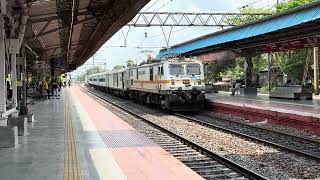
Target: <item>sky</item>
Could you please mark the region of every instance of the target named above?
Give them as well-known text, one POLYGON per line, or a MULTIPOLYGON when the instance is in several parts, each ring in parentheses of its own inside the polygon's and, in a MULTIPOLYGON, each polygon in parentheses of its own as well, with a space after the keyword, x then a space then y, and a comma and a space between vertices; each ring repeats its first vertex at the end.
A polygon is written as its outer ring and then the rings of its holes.
MULTIPOLYGON (((127 60, 131 59, 138 63, 140 63, 146 59, 148 55, 155 56, 158 54, 159 50, 166 46, 166 42, 161 27, 150 27, 146 28, 142 27, 136 28, 130 28, 126 26, 121 29, 99 49, 96 54, 92 57, 82 66, 77 69, 74 73, 76 75, 84 74, 86 70, 91 68, 94 66, 101 66, 105 68, 110 69, 117 65, 125 65, 127 60), (127 47, 123 47, 125 44, 124 38, 125 39, 127 47), (125 38, 123 37, 127 34, 129 35, 125 38), (148 37, 144 37, 146 33, 148 37)), ((207 12, 211 13, 215 12, 234 13, 238 12, 238 9, 246 5, 254 7, 269 7, 274 5, 278 0, 151 0, 140 12, 195 12, 200 13, 207 12)), ((217 31, 222 29, 212 27, 173 27, 171 37, 169 41, 169 46, 171 46, 186 41, 217 31)), ((164 27, 164 31, 167 37, 170 31, 170 27, 164 27)))

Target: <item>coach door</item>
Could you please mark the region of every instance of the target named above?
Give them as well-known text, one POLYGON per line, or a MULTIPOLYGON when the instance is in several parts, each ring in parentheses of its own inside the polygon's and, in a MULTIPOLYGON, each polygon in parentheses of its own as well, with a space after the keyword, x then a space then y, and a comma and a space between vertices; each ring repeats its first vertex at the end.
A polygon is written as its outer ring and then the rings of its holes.
POLYGON ((161 74, 162 66, 160 65, 156 67, 157 71, 155 81, 156 79, 157 84, 157 88, 160 93, 161 87, 161 74))

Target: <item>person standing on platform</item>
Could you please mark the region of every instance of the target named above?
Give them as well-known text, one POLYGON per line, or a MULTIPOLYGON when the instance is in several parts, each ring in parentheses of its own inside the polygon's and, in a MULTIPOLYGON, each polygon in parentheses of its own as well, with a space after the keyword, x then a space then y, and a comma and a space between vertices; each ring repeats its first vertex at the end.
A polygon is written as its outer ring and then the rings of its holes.
POLYGON ((58 81, 59 86, 58 91, 58 96, 60 96, 60 93, 63 86, 63 83, 61 79, 58 81))
POLYGON ((51 99, 49 93, 49 81, 47 77, 43 82, 43 88, 44 90, 47 94, 47 98, 50 99, 51 99))
POLYGON ((53 90, 52 95, 54 99, 55 96, 58 100, 59 99, 58 94, 58 83, 55 77, 52 81, 52 92, 53 90))

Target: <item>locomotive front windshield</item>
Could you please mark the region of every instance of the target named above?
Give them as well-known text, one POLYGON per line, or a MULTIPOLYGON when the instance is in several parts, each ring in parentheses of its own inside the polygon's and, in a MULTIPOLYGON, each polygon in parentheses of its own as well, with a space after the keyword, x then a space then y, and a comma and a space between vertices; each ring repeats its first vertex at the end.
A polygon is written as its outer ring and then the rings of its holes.
POLYGON ((200 64, 187 64, 186 71, 187 75, 197 75, 201 74, 200 68, 200 64))
POLYGON ((180 64, 170 64, 169 67, 169 71, 170 75, 181 75, 185 74, 183 72, 183 66, 180 64))

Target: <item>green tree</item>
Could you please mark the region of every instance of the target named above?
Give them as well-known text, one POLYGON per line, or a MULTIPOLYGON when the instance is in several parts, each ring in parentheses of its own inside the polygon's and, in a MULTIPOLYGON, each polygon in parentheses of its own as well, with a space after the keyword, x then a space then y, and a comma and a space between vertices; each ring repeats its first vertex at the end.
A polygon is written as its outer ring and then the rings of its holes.
POLYGON ((288 1, 281 3, 280 4, 276 6, 276 10, 277 14, 279 12, 287 11, 286 10, 300 6, 309 4, 314 2, 317 0, 288 0, 288 1))
POLYGON ((126 66, 129 67, 136 66, 136 62, 135 64, 134 60, 127 60, 126 62, 126 66))
POLYGON ((105 69, 99 66, 95 66, 97 67, 93 67, 87 70, 86 71, 85 75, 89 75, 97 73, 103 72, 107 71, 105 69))
MULTIPOLYGON (((291 80, 300 81, 302 80, 306 57, 306 52, 305 48, 300 50, 296 50, 281 52, 273 53, 275 54, 272 66, 279 66, 288 76, 291 80)), ((222 62, 216 62, 211 65, 216 67, 212 68, 208 68, 214 71, 213 72, 209 72, 207 76, 208 80, 211 77, 220 77, 224 76, 235 77, 238 79, 240 79, 244 77, 243 59, 239 57, 233 65, 226 65, 222 62), (223 68, 223 70, 219 70, 219 68, 223 68)), ((289 0, 274 7, 268 8, 263 8, 245 7, 238 10, 242 13, 267 13, 272 14, 282 12, 302 5, 306 5, 314 2, 317 0, 289 0)), ((256 75, 262 70, 266 69, 268 66, 267 55, 261 55, 253 58, 254 67, 253 68, 253 74, 256 75)), ((234 23, 239 25, 252 22, 254 20, 247 17, 239 19, 235 18, 233 19, 234 23)), ((312 76, 311 66, 310 64, 309 71, 309 77, 312 76)))
POLYGON ((127 66, 121 65, 117 65, 113 67, 113 70, 117 70, 125 68, 127 66))

